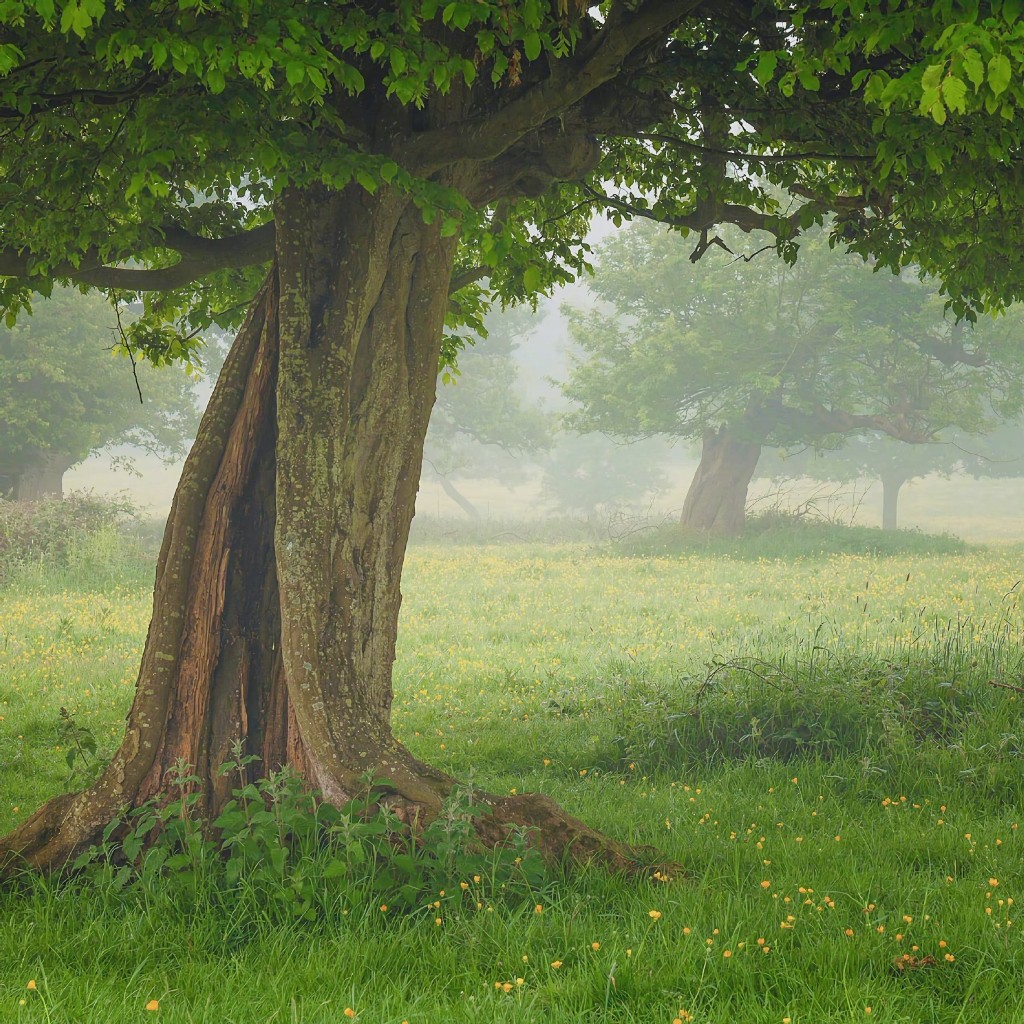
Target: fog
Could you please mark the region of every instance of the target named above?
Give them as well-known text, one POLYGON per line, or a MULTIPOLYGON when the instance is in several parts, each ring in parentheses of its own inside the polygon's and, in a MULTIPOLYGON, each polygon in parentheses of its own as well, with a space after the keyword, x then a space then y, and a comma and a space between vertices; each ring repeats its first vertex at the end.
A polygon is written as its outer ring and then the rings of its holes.
MULTIPOLYGON (((494 310, 487 321, 490 335, 462 353, 456 383, 438 382, 439 397, 431 427, 417 507, 417 527, 441 524, 449 537, 466 530, 477 537, 500 536, 518 521, 577 523, 592 537, 614 536, 624 525, 638 529, 678 520, 700 460, 700 439, 675 436, 637 424, 638 440, 591 430, 582 434, 572 420, 576 406, 562 388, 587 357, 574 334, 595 310, 632 328, 638 323, 633 305, 623 315, 601 294, 604 247, 615 235, 604 228, 594 234, 599 258, 595 278, 562 288, 540 302, 537 310, 494 310)), ((916 463, 900 473, 897 526, 932 533, 951 533, 971 542, 1024 541, 1020 509, 1024 504, 1024 434, 1018 422, 999 425, 995 414, 986 425, 996 433, 974 433, 955 425, 937 431, 938 444, 916 446, 889 439, 890 458, 904 458, 896 449, 915 450, 916 463)), ((851 470, 851 445, 880 444, 878 431, 861 431, 842 440, 831 435, 819 450, 812 444, 764 445, 747 494, 747 515, 782 512, 801 518, 867 526, 883 526, 883 484, 878 474, 851 470)), ((93 455, 64 475, 64 489, 126 495, 150 516, 162 517, 169 509, 182 461, 163 461, 140 449, 122 446, 93 455), (133 475, 118 467, 128 454, 136 469, 133 475)), ((780 272, 771 253, 752 263, 765 278, 780 272)), ((954 379, 943 384, 955 397, 943 396, 955 415, 957 389, 968 387, 954 379)), ((704 269, 707 274, 732 273, 729 260, 704 269)), ((1017 397, 1000 393, 1005 410, 1017 397)), ((200 400, 209 390, 209 381, 198 389, 200 400)), ((645 281, 633 282, 640 293, 645 281)))

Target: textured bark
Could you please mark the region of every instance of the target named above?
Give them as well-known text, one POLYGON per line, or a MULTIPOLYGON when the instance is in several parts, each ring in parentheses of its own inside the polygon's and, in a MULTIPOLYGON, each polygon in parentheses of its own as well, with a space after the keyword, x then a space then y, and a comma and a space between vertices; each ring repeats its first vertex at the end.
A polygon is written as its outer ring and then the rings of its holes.
MULTIPOLYGON (((215 815, 238 780, 221 779, 217 770, 236 741, 261 760, 248 768, 252 776, 288 764, 335 805, 364 790, 367 773, 379 782, 380 797, 410 824, 436 815, 455 780, 421 762, 396 741, 391 730, 392 676, 401 596, 400 579, 419 481, 424 439, 431 410, 456 241, 425 222, 408 197, 382 187, 374 197, 354 187, 339 194, 317 189, 285 193, 277 205, 277 262, 229 356, 179 483, 160 554, 151 624, 123 744, 98 782, 85 791, 53 800, 0 843, 0 873, 22 866, 58 868, 91 842, 119 810, 165 793, 167 772, 185 763, 199 779, 200 814, 215 815)), ((511 800, 480 793, 480 837, 503 842, 512 827, 537 825, 547 855, 596 859, 616 869, 635 867, 644 857, 594 832, 544 798, 511 800)))
POLYGON ((276 368, 275 289, 271 281, 260 293, 226 361, 183 472, 170 513, 158 561, 152 618, 123 742, 101 777, 83 792, 57 797, 0 842, 0 872, 23 865, 45 868, 60 867, 84 848, 123 807, 137 804, 161 791, 166 773, 179 758, 199 768, 206 811, 215 811, 224 793, 213 769, 224 759, 232 741, 250 733, 269 763, 283 763, 290 736, 281 734, 288 715, 274 666, 276 586, 271 555, 274 508, 272 466, 274 430, 274 383, 276 368), (275 707, 274 728, 251 730, 254 707, 275 707))
POLYGON ((743 532, 747 494, 761 451, 761 444, 735 432, 726 425, 715 431, 709 430, 704 433, 701 460, 686 497, 681 517, 681 524, 685 529, 730 536, 738 536, 743 532))
POLYGON ((880 476, 883 493, 883 505, 882 526, 884 530, 896 530, 898 526, 898 505, 899 495, 902 487, 908 480, 902 473, 884 472, 880 476))

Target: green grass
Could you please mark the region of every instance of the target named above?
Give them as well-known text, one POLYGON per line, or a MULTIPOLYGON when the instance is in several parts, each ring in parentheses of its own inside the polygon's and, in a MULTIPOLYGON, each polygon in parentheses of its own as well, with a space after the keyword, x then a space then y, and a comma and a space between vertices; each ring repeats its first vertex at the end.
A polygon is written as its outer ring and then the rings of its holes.
MULTIPOLYGON (((368 880, 322 901, 318 921, 298 923, 197 890, 193 905, 155 890, 141 899, 93 883, 32 881, 0 895, 0 1021, 96 1024, 131 1021, 337 1024, 350 1006, 362 1022, 665 1022, 688 1015, 707 1024, 816 1024, 835 1021, 935 1022, 1024 1021, 1024 949, 1014 911, 1024 896, 1022 694, 989 683, 1022 686, 1021 549, 931 551, 926 545, 887 556, 790 554, 774 560, 744 552, 637 557, 579 548, 416 548, 409 555, 396 686, 395 730, 421 756, 493 790, 542 790, 613 836, 654 845, 687 867, 688 879, 667 886, 583 872, 513 896, 482 890, 479 910, 451 877, 440 909, 381 913, 381 895, 368 880), (902 953, 937 957, 935 966, 901 973, 892 964, 902 953)), ((109 749, 119 737, 148 616, 149 590, 139 575, 91 592, 75 579, 40 573, 0 591, 0 832, 68 782, 58 709, 65 707, 109 749)))

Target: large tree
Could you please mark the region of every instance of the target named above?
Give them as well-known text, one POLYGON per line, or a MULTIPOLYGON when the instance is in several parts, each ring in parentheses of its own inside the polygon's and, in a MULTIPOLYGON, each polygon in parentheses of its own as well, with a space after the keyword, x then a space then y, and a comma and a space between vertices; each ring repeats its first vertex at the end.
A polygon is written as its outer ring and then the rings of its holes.
MULTIPOLYGON (((1020 293, 1018 127, 1012 118, 1022 91, 1021 46, 1008 3, 953 9, 946 0, 900 7, 842 0, 820 3, 648 0, 481 2, 296 0, 13 0, 0 6, 0 276, 0 302, 12 315, 58 281, 142 297, 148 313, 133 328, 132 343, 158 361, 186 356, 187 343, 164 328, 179 319, 187 330, 247 310, 182 475, 159 559, 152 620, 123 744, 89 789, 51 801, 0 843, 7 864, 61 865, 123 808, 160 793, 166 771, 180 759, 193 766, 204 811, 216 811, 231 784, 215 771, 236 741, 261 759, 255 773, 291 764, 331 802, 345 800, 371 772, 382 799, 406 816, 435 814, 454 783, 397 743, 390 722, 400 577, 447 320, 466 314, 475 280, 513 299, 572 276, 586 257, 579 237, 592 210, 653 216, 698 234, 698 254, 723 220, 773 231, 790 253, 798 229, 831 209, 838 234, 895 266, 911 261, 943 275, 958 312, 1020 293), (762 182, 784 188, 804 205, 781 210, 762 182)), ((630 856, 541 798, 480 796, 480 835, 496 839, 514 822, 539 825, 544 848, 628 863, 630 856)))
POLYGON ((563 390, 578 406, 572 420, 579 428, 605 430, 631 440, 654 433, 701 442, 701 459, 683 506, 681 524, 688 529, 734 534, 742 531, 748 489, 763 448, 834 447, 853 434, 875 432, 908 444, 926 444, 950 426, 977 433, 1001 416, 1018 415, 1024 406, 1024 329, 1019 312, 967 326, 943 314, 942 296, 915 277, 875 274, 859 257, 830 246, 821 231, 804 236, 802 257, 793 267, 769 252, 744 259, 742 245, 758 246, 726 232, 725 238, 741 255, 717 248, 695 268, 682 241, 652 225, 636 226, 603 245, 592 288, 600 303, 596 309, 573 316, 573 335, 581 353, 563 390))
POLYGON ((9 328, 0 327, 0 496, 32 501, 46 495, 62 496, 63 473, 91 454, 118 444, 142 447, 166 459, 184 456, 199 421, 193 381, 177 368, 156 369, 146 361, 133 367, 130 353, 123 350, 117 319, 99 295, 82 295, 62 288, 49 299, 37 303, 33 316, 23 318, 9 328))

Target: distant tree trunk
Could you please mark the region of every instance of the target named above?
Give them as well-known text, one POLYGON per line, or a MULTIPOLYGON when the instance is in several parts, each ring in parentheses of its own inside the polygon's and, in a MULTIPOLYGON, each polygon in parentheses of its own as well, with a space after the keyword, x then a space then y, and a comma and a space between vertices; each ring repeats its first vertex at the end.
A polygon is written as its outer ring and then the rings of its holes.
POLYGON ((880 475, 883 491, 883 505, 882 526, 884 530, 896 530, 898 526, 898 501, 901 488, 906 483, 908 478, 902 473, 898 471, 883 471, 880 475))
MULTIPOLYGON (((124 741, 99 779, 83 792, 56 797, 0 841, 0 874, 23 865, 58 868, 89 844, 119 811, 163 794, 176 765, 190 765, 202 814, 214 815, 229 797, 230 782, 217 772, 236 742, 260 760, 248 767, 252 777, 289 765, 335 806, 364 789, 367 774, 380 781, 379 797, 408 821, 437 815, 455 780, 417 760, 392 734, 392 674, 401 597, 400 576, 418 487, 425 431, 431 410, 456 239, 441 237, 441 217, 428 226, 409 195, 382 186, 374 196, 357 186, 333 193, 321 188, 286 191, 276 204, 277 261, 230 352, 184 468, 159 553, 153 613, 124 741)), ((486 842, 503 842, 515 826, 537 827, 538 842, 550 857, 597 858, 619 870, 635 865, 636 852, 591 830, 542 795, 492 796, 479 793, 477 831, 486 842)))
POLYGON ((63 475, 74 462, 66 455, 41 451, 26 459, 20 459, 18 467, 9 467, 0 477, 4 481, 1 495, 16 501, 37 501, 47 497, 63 498, 63 475))
POLYGON ((473 503, 461 493, 447 477, 439 474, 438 479, 444 493, 453 501, 472 519, 480 519, 481 515, 479 511, 473 503))
POLYGON ((681 525, 686 529, 737 537, 743 532, 747 494, 761 451, 761 443, 745 438, 726 424, 716 430, 709 430, 704 432, 700 463, 687 493, 681 517, 681 525))

